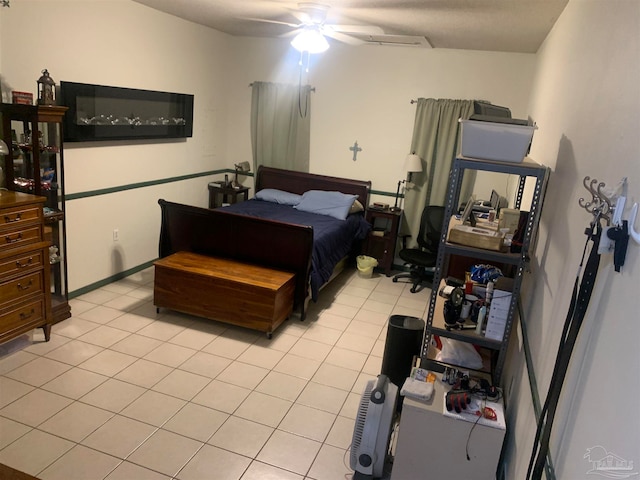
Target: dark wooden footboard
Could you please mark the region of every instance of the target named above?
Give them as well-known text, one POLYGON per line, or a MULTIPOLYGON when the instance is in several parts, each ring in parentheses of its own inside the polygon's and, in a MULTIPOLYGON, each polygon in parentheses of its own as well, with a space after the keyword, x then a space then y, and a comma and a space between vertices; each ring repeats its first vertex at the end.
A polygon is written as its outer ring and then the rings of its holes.
POLYGON ((162 220, 158 255, 162 258, 180 251, 186 251, 206 255, 231 259, 294 273, 295 277, 294 309, 299 308, 303 319, 305 300, 308 294, 313 242, 313 231, 311 227, 228 213, 223 210, 213 210, 170 202, 161 199, 162 220))

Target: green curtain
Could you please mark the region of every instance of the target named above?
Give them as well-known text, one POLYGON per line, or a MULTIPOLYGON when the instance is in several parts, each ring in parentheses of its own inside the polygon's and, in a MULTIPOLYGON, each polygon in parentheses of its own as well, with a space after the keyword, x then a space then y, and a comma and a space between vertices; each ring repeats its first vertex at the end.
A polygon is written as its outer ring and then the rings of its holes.
POLYGON ((310 99, 311 87, 307 85, 299 85, 264 82, 253 82, 252 87, 251 120, 251 135, 253 159, 253 172, 257 171, 259 165, 281 168, 305 172, 309 172, 310 116, 310 99))
MULTIPOLYGON (((406 189, 404 205, 405 225, 411 238, 409 242, 410 247, 416 245, 415 237, 419 231, 421 214, 426 204, 444 206, 448 186, 449 174, 453 160, 458 153, 459 133, 459 118, 467 119, 473 112, 473 100, 433 99, 418 98, 411 148, 423 161, 423 171, 412 175, 413 186, 406 189)), ((472 192, 475 179, 475 172, 465 172, 464 179, 461 188, 461 199, 467 199, 472 192)))

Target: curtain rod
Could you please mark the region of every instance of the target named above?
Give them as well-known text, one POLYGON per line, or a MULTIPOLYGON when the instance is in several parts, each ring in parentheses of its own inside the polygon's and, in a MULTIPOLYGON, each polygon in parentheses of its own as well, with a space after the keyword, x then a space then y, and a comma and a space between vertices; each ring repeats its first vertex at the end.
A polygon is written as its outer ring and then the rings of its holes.
MULTIPOLYGON (((310 90, 310 91, 315 92, 316 90, 316 88, 315 87, 311 87, 310 90)), ((249 87, 251 87, 255 84, 253 82, 249 84, 249 87)))
POLYGON ((411 99, 410 102, 410 104, 413 104, 418 102, 417 100, 413 99, 411 99))

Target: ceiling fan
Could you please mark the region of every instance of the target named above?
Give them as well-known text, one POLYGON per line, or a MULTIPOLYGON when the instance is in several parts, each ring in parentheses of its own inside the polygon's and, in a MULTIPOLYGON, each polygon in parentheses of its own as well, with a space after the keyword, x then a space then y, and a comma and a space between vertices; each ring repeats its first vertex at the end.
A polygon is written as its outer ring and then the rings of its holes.
POLYGON ((311 2, 303 2, 298 4, 298 9, 289 11, 298 23, 274 20, 253 18, 249 20, 285 25, 294 29, 282 36, 295 36, 291 44, 298 50, 313 53, 319 53, 329 48, 326 36, 350 45, 359 45, 367 43, 362 37, 384 35, 384 31, 380 27, 365 25, 346 25, 326 23, 327 14, 330 8, 328 5, 311 2))

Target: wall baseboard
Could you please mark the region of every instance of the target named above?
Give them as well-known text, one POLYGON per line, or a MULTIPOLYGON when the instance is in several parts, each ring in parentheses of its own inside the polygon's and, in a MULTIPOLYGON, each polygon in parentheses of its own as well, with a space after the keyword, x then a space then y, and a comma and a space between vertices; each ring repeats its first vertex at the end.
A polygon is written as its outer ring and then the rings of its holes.
POLYGON ((146 269, 152 266, 157 259, 154 259, 132 268, 115 274, 102 280, 93 283, 76 290, 69 292, 69 299, 72 299, 92 291, 119 280, 121 280, 133 274, 146 269))

